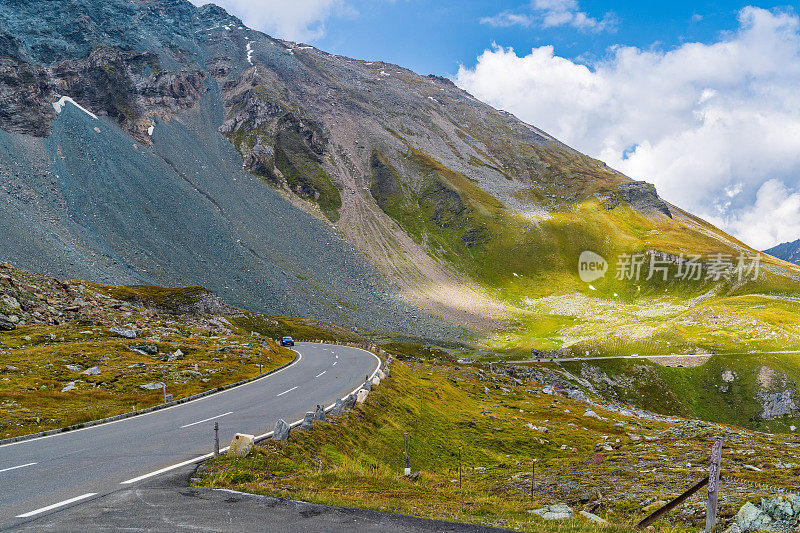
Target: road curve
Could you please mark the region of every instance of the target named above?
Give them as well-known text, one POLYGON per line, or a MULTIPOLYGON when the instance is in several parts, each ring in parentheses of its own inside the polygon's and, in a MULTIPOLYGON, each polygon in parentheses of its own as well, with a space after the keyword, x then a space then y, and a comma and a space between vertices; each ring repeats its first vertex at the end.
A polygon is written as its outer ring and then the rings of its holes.
POLYGON ((363 384, 365 377, 377 371, 380 361, 373 353, 356 348, 298 342, 295 349, 300 356, 293 364, 273 374, 228 390, 169 408, 118 421, 60 434, 0 446, 0 529, 7 528, 123 488, 130 488, 139 482, 184 464, 198 461, 213 450, 213 425, 216 420, 220 426, 220 445, 225 448, 236 432, 264 435, 272 430, 277 419, 282 418, 290 423, 297 421, 318 404, 329 406, 363 384))

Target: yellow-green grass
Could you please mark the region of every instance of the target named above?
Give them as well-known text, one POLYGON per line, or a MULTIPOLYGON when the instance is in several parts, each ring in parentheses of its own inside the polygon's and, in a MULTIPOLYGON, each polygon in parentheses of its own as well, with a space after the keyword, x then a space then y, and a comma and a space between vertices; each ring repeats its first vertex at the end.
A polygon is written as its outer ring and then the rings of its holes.
POLYGON ((110 332, 107 327, 77 321, 57 326, 25 326, 11 332, 0 333, 2 360, 0 367, 0 438, 9 437, 73 425, 163 403, 162 390, 143 390, 140 385, 157 382, 165 382, 168 393, 176 399, 241 381, 291 361, 294 355, 291 351, 278 347, 273 341, 238 334, 209 337, 207 332, 182 321, 161 322, 157 318, 148 320, 137 316, 139 323, 147 323, 139 331, 139 339, 124 339, 110 332), (160 351, 156 357, 136 353, 127 347, 139 344, 156 345, 160 351), (83 369, 99 367, 101 374, 92 376, 67 369, 65 365, 78 365, 83 369), (157 359, 178 350, 184 354, 178 361, 166 362, 157 359), (75 382, 77 390, 60 392, 69 382, 75 382), (160 340, 151 339, 157 334, 160 340))
MULTIPOLYGON (((543 385, 496 377, 483 381, 473 368, 396 362, 389 377, 368 397, 366 404, 330 423, 316 423, 309 432, 294 431, 288 442, 266 442, 244 459, 218 458, 203 465, 193 483, 334 505, 351 506, 432 518, 504 527, 527 531, 595 531, 596 526, 582 518, 561 526, 545 523, 529 511, 545 504, 566 502, 576 510, 587 508, 616 524, 611 531, 626 531, 648 513, 643 510, 651 496, 670 499, 706 472, 711 429, 682 439, 666 438, 660 434, 672 424, 636 420, 594 407, 605 420, 585 417, 586 404, 540 392, 543 385), (411 470, 421 472, 416 482, 403 477, 403 433, 410 433, 411 470), (529 489, 532 460, 536 459, 533 498, 529 489), (527 428, 526 424, 548 427, 546 433, 527 428), (601 463, 595 463, 596 452, 602 452, 601 463), (601 450, 603 444, 611 444, 612 451, 601 450)), ((765 448, 764 455, 747 462, 763 467, 796 454, 784 444, 795 437, 777 437, 764 444, 761 435, 721 428, 722 433, 737 432, 726 443, 726 455, 756 445, 765 448)), ((728 472, 750 480, 791 485, 795 470, 788 469, 767 475, 742 470, 741 457, 724 464, 728 472)), ((659 531, 689 530, 698 523, 674 511, 656 525, 659 531)), ((751 493, 727 486, 722 515, 730 518, 751 493)), ((697 507, 697 497, 687 504, 686 509, 697 507)))

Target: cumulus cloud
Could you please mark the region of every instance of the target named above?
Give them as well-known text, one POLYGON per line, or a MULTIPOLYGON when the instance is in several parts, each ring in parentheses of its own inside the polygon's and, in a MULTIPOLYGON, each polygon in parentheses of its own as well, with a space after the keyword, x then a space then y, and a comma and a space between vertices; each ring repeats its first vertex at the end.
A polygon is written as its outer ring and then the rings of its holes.
POLYGON ((495 15, 481 18, 481 23, 499 27, 521 26, 526 27, 537 25, 546 28, 565 26, 570 26, 583 31, 597 32, 606 31, 615 31, 618 21, 615 15, 611 12, 606 13, 603 18, 599 20, 580 10, 577 0, 532 0, 525 10, 520 12, 511 10, 506 10, 495 15))
POLYGON ((513 49, 496 46, 480 55, 473 68, 460 67, 455 81, 476 96, 546 130, 579 150, 601 159, 630 176, 654 182, 664 198, 714 222, 756 248, 764 248, 785 240, 800 239, 800 218, 797 201, 800 190, 800 52, 800 20, 793 12, 746 7, 738 13, 739 27, 711 43, 688 43, 664 52, 617 45, 603 60, 585 64, 555 55, 552 46, 542 46, 521 57, 513 49))
MULTIPOLYGON (((348 7, 344 0, 298 0, 290 3, 284 0, 214 0, 214 2, 240 18, 250 27, 267 33, 276 37, 294 41, 310 41, 324 37, 326 30, 325 23, 327 19, 334 15, 351 13, 352 8, 348 7)), ((197 5, 209 3, 205 0, 191 0, 197 5)))

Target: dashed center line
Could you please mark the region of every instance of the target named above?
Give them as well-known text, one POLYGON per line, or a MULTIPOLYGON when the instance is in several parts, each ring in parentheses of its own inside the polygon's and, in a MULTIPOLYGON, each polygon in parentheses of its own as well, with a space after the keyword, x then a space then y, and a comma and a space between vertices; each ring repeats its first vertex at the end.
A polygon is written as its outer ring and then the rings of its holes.
POLYGON ((315 378, 317 378, 325 374, 328 371, 324 371, 320 373, 315 376, 315 378))
POLYGON ((180 429, 189 427, 206 422, 220 418, 233 413, 234 412, 227 412, 222 414, 202 420, 181 426, 180 425, 180 429))
POLYGON ((0 469, 0 473, 30 466, 38 464, 37 462, 33 462, 25 464, 24 464, 12 467, 4 468, 5 469, 0 469))
POLYGON ((334 361, 332 365, 333 366, 335 366, 336 365, 338 361, 334 361))
POLYGON ((298 388, 298 386, 296 386, 292 388, 276 395, 278 397, 288 393, 298 388))
POLYGON ((98 493, 88 493, 66 500, 44 507, 23 514, 17 515, 17 518, 25 518, 37 515, 38 514, 68 505, 72 503, 86 499, 96 495, 98 493))

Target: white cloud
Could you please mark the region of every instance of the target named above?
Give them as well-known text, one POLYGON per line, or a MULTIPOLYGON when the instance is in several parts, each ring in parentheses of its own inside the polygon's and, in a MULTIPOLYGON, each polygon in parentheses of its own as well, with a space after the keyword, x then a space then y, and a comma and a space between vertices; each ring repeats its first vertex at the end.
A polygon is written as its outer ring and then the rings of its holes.
POLYGON ((567 26, 571 26, 583 31, 599 32, 604 31, 615 31, 618 21, 615 15, 611 12, 606 13, 601 21, 580 10, 577 0, 532 0, 526 10, 519 12, 507 10, 493 16, 480 18, 481 23, 499 27, 520 26, 527 27, 537 24, 544 28, 567 26))
MULTIPOLYGON (((298 0, 291 2, 283 0, 213 0, 213 2, 240 18, 250 27, 267 33, 273 36, 294 41, 311 41, 324 37, 326 30, 325 23, 328 18, 335 15, 347 15, 352 13, 352 9, 346 5, 345 0, 298 0)), ((197 5, 209 3, 204 0, 191 0, 197 5)))
POLYGON ((554 55, 551 45, 533 49, 530 54, 518 56, 513 49, 496 46, 480 55, 474 68, 460 67, 456 83, 478 97, 510 112, 635 178, 654 182, 664 198, 720 225, 749 244, 761 248, 800 237, 800 217, 794 203, 800 187, 800 59, 800 20, 794 13, 747 7, 739 12, 739 27, 710 44, 688 43, 666 52, 619 46, 611 50, 608 58, 586 65, 554 55))

